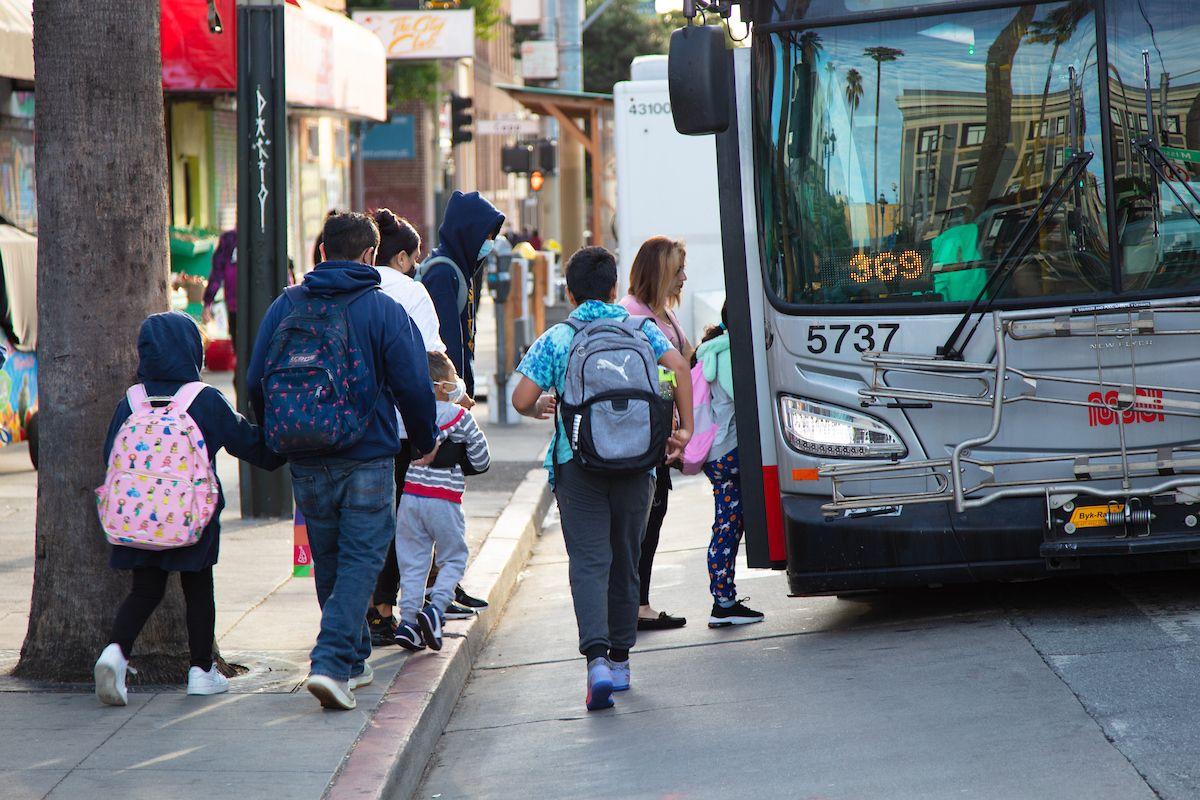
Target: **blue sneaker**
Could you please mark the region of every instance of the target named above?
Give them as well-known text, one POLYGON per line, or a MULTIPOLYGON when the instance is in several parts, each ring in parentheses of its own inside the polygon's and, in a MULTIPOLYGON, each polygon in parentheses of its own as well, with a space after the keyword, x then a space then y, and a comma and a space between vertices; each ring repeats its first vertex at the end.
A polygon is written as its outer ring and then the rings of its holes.
POLYGON ((395 643, 404 649, 411 652, 416 652, 425 649, 426 646, 421 633, 416 627, 409 623, 399 622, 394 638, 395 643))
POLYGON ((443 612, 430 604, 426 604, 418 614, 418 624, 425 644, 433 650, 440 651, 443 641, 442 630, 444 622, 443 612))
POLYGON ((608 664, 613 680, 613 692, 625 691, 630 689, 631 681, 630 664, 629 660, 619 662, 608 658, 608 664))
POLYGON ((595 658, 588 665, 586 706, 589 711, 601 710, 613 707, 614 702, 611 696, 614 690, 614 678, 606 658, 595 658))

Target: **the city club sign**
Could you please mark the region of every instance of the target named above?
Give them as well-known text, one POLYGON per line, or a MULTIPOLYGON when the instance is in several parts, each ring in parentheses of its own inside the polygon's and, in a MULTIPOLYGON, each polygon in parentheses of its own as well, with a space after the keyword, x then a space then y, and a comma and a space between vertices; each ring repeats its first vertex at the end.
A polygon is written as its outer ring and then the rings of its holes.
POLYGON ((398 11, 354 11, 353 19, 376 34, 385 46, 388 59, 450 59, 474 56, 474 9, 462 10, 398 11))

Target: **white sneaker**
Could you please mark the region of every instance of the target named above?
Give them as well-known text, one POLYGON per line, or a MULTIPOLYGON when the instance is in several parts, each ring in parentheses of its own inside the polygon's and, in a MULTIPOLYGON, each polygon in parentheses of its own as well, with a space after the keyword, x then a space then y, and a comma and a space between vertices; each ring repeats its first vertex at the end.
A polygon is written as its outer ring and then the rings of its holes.
POLYGON ((353 710, 356 706, 356 700, 348 682, 340 682, 328 676, 317 674, 311 674, 306 681, 306 689, 316 697, 324 708, 346 710, 353 710))
POLYGON ((98 699, 104 704, 116 706, 127 706, 127 696, 126 678, 129 670, 128 662, 117 643, 111 643, 103 651, 96 663, 94 669, 95 692, 98 699))
POLYGON ((219 672, 215 662, 208 671, 194 666, 189 669, 187 695, 213 695, 227 692, 229 688, 229 680, 219 672))
POLYGON ((352 676, 349 680, 349 689, 354 690, 372 683, 375 677, 373 669, 369 662, 364 662, 364 672, 357 676, 352 676))

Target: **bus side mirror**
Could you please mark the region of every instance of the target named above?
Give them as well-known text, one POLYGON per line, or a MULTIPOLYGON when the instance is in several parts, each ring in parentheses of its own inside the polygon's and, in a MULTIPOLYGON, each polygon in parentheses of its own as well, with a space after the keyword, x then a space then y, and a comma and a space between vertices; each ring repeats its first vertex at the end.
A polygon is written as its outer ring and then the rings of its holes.
POLYGON ((704 135, 724 132, 730 124, 731 91, 730 58, 727 52, 724 30, 719 26, 699 26, 691 25, 675 30, 671 35, 669 51, 668 74, 670 103, 675 126, 679 133, 687 135, 704 135))

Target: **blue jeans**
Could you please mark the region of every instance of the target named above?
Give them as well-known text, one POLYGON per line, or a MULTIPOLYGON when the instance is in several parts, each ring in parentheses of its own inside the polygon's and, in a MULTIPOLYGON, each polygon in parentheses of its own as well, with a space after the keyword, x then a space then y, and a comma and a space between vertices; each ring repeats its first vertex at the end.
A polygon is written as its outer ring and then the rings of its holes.
POLYGON ((344 681, 363 672, 365 659, 371 654, 371 642, 365 614, 395 530, 394 458, 363 461, 335 458, 310 459, 290 464, 296 503, 305 518, 313 559, 316 594, 322 613, 320 633, 311 654, 311 672, 344 681))

